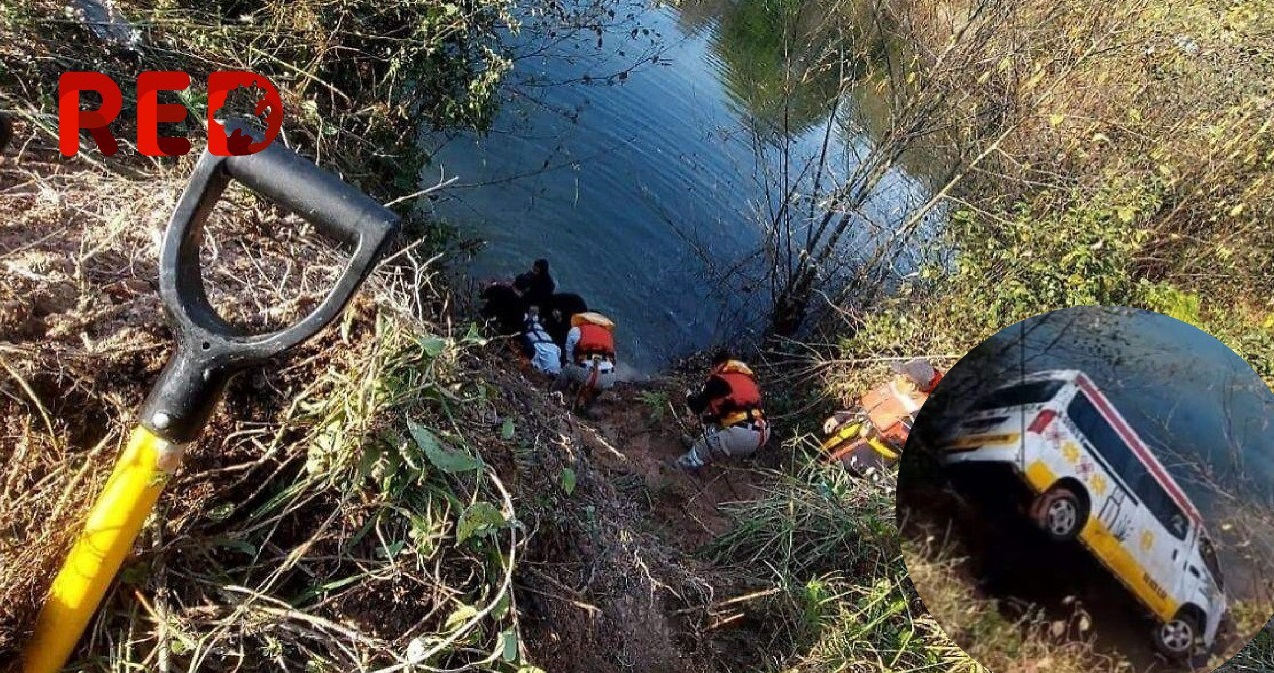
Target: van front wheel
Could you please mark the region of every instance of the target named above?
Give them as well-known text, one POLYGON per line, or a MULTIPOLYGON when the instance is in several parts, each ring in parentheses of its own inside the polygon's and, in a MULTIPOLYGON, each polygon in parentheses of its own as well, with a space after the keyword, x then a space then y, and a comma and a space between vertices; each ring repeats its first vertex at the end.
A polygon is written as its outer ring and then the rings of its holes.
POLYGON ((1085 504, 1075 492, 1064 486, 1058 484, 1039 497, 1034 508, 1037 522, 1044 532, 1055 541, 1069 541, 1075 539, 1083 528, 1087 515, 1085 504))
POLYGON ((1199 652, 1199 632, 1196 620, 1190 614, 1178 614, 1175 618, 1156 627, 1154 631, 1154 641, 1157 649, 1162 653, 1172 659, 1178 661, 1190 659, 1199 652))

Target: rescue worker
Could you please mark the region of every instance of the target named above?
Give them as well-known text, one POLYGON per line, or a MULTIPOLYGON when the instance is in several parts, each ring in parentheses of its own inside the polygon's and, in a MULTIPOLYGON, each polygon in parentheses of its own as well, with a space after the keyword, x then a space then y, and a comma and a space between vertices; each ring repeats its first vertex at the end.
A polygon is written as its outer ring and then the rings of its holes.
POLYGON ((597 311, 587 311, 571 317, 571 328, 567 333, 564 349, 563 381, 575 385, 579 392, 577 399, 586 411, 599 394, 614 387, 616 355, 614 341, 614 322, 597 311))
POLYGON ((502 336, 513 336, 521 332, 526 314, 526 310, 523 300, 510 284, 495 282, 484 288, 480 296, 483 301, 480 314, 483 318, 493 323, 496 333, 502 336))
POLYGON ((823 429, 827 437, 822 446, 831 461, 838 461, 856 473, 869 475, 896 463, 906 443, 916 414, 944 376, 925 359, 913 359, 901 364, 896 363, 891 367, 897 375, 888 383, 870 391, 860 399, 860 413, 843 411, 826 420, 823 429))
POLYGON ((696 441, 686 436, 689 451, 676 459, 676 466, 685 470, 696 470, 720 458, 746 456, 755 453, 769 440, 770 428, 764 414, 762 392, 751 369, 744 363, 735 359, 728 350, 721 350, 714 356, 710 373, 701 390, 688 398, 687 404, 691 411, 699 416, 704 428, 704 435, 696 441))
POLYGON ((532 367, 545 374, 555 377, 561 374, 562 350, 552 338, 542 324, 537 309, 533 306, 526 315, 522 336, 523 353, 529 360, 532 367))
POLYGON ((547 309, 555 290, 555 283, 549 272, 549 262, 545 259, 538 259, 533 263, 531 271, 517 276, 513 283, 513 287, 522 298, 527 307, 533 306, 547 309))

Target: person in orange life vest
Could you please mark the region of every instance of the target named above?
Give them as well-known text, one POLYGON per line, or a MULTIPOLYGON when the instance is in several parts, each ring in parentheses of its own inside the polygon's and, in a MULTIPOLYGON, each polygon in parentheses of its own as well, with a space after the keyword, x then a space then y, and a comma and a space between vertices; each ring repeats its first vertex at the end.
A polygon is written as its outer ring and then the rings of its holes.
POLYGON ((614 322, 594 310, 571 316, 572 327, 567 333, 564 350, 563 380, 580 388, 586 407, 593 401, 598 393, 611 389, 614 383, 616 355, 614 343, 614 322))
POLYGON ((892 367, 897 374, 893 380, 863 395, 860 401, 861 413, 839 412, 824 422, 824 433, 828 436, 822 447, 832 461, 838 461, 857 472, 866 473, 884 468, 896 462, 907 441, 916 414, 944 375, 926 360, 914 359, 901 364, 895 363, 892 367))
POLYGON ((699 415, 705 428, 704 436, 697 441, 690 442, 689 450, 676 460, 676 466, 686 470, 696 470, 719 458, 745 456, 756 452, 769 440, 770 427, 764 415, 762 393, 753 373, 747 365, 733 358, 729 351, 723 350, 714 355, 709 376, 699 393, 688 397, 687 404, 691 411, 699 415))

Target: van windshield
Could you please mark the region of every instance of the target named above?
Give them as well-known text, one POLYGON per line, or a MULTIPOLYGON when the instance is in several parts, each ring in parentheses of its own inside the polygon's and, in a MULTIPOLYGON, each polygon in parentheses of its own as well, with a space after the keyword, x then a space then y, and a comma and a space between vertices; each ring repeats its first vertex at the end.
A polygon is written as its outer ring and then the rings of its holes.
POLYGON ((1047 380, 1019 384, 996 390, 981 398, 974 406, 972 411, 983 411, 1030 404, 1038 404, 1048 401, 1065 385, 1065 381, 1055 380, 1047 380))
POLYGON ((1224 590, 1224 580, 1215 550, 1208 537, 1202 536, 1200 539, 1200 549, 1201 555, 1206 566, 1212 575, 1217 585, 1218 589, 1224 590))

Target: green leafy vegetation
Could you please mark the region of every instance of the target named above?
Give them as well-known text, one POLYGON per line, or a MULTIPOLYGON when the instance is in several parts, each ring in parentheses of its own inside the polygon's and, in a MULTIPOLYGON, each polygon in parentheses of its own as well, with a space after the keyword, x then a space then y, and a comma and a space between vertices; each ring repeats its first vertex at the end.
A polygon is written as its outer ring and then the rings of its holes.
POLYGON ((914 592, 898 549, 891 489, 855 478, 839 467, 810 464, 795 474, 773 473, 762 498, 728 506, 735 527, 711 544, 708 550, 714 561, 768 569, 781 592, 765 600, 766 620, 773 625, 775 662, 767 671, 803 671, 857 670, 865 666, 873 670, 938 670, 975 671, 982 669, 943 635, 914 592))
MULTIPOLYGON (((931 264, 857 326, 844 348, 850 353, 961 352, 1002 327, 1047 310, 1078 304, 1132 305, 1165 312, 1213 333, 1241 354, 1267 379, 1274 378, 1274 344, 1269 317, 1274 307, 1267 300, 1274 238, 1254 221, 1269 221, 1271 144, 1268 95, 1263 86, 1274 73, 1274 64, 1256 46, 1271 29, 1268 2, 1124 3, 1097 17, 1080 1, 1058 3, 1018 3, 1003 8, 1005 21, 980 47, 996 67, 968 74, 974 95, 954 108, 955 145, 985 146, 987 116, 964 114, 980 107, 1012 106, 1013 113, 995 117, 994 151, 952 190, 951 217, 942 241, 953 253, 947 261, 931 264), (1047 64, 1058 51, 1090 49, 1113 30, 1123 35, 1119 42, 1061 71, 1047 64), (1074 29, 1045 36, 1037 29, 1045 17, 1074 29)), ((967 75, 930 67, 928 54, 950 36, 946 29, 923 22, 914 5, 887 6, 917 52, 921 77, 955 78, 967 75)))
MULTIPOLYGON (((831 181, 813 198, 782 194, 781 235, 799 241, 803 216, 827 225, 815 266, 794 247, 785 292, 830 299, 841 311, 824 325, 816 363, 765 381, 787 442, 782 469, 764 472, 763 493, 727 506, 732 527, 705 547, 703 560, 738 579, 763 626, 742 632, 773 671, 983 670, 949 640, 916 597, 898 548, 891 491, 821 464, 799 431, 864 387, 890 357, 933 353, 950 360, 1001 327, 1051 308, 1088 303, 1131 304, 1160 310, 1215 332, 1270 379, 1274 354, 1271 258, 1269 52, 1254 45, 1270 31, 1268 2, 1126 3, 1107 13, 1078 0, 963 4, 925 0, 830 7, 790 2, 737 2, 722 23, 732 81, 769 126, 805 130, 840 96, 887 90, 874 132, 882 145, 849 181, 831 181), (868 187, 920 150, 939 156, 950 188, 938 199, 952 216, 936 247, 954 254, 929 263, 888 298, 853 283, 820 295, 828 269, 848 268, 838 243, 852 234, 868 187), (793 34, 811 42, 800 63, 786 63, 793 34), (837 27, 827 17, 873 25, 837 27), (846 36, 885 33, 860 44, 846 36)), ((420 219, 407 201, 400 204, 417 248, 384 269, 345 323, 274 371, 235 382, 225 411, 192 460, 92 628, 94 643, 112 643, 80 661, 86 670, 197 668, 221 657, 242 668, 475 670, 538 673, 531 652, 580 665, 588 656, 635 657, 719 636, 685 626, 714 588, 700 564, 671 552, 643 520, 659 489, 604 482, 588 454, 526 385, 514 390, 531 403, 510 403, 505 365, 473 330, 451 326, 451 299, 430 258, 453 240, 446 229, 420 219)), ((496 37, 514 24, 509 2, 318 0, 257 3, 117 2, 145 34, 137 53, 104 46, 51 3, 0 3, 0 105, 16 113, 29 162, 2 174, 25 186, 0 196, 1 234, 22 235, 0 276, 0 358, 5 436, 0 496, 0 656, 12 654, 86 498, 95 490, 168 341, 149 285, 154 231, 173 204, 189 161, 84 160, 66 171, 54 160, 55 76, 64 69, 102 69, 126 84, 140 69, 253 70, 278 83, 286 100, 288 140, 385 202, 415 191, 422 161, 413 144, 419 126, 483 128, 490 122, 498 80, 511 65, 496 37), (29 231, 53 232, 32 246, 29 231)), ((1042 670, 1102 671, 1082 646, 1059 646, 1044 624, 1010 624, 955 580, 958 564, 912 567, 945 579, 952 590, 927 608, 975 613, 972 629, 988 648, 1036 654, 1042 670)), ((256 200, 238 198, 248 236, 273 258, 321 259, 312 247, 268 248, 262 234, 281 221, 256 200)), ((652 424, 671 424, 675 395, 655 388, 636 395, 652 424)), ((1233 664, 1268 671, 1274 646, 1267 630, 1233 664)), ((206 102, 194 88, 183 98, 197 115, 206 102)))

